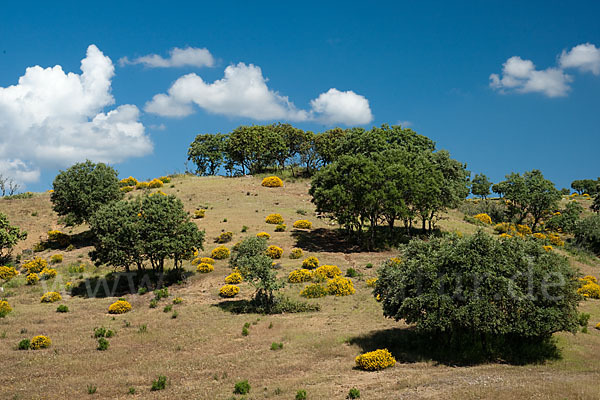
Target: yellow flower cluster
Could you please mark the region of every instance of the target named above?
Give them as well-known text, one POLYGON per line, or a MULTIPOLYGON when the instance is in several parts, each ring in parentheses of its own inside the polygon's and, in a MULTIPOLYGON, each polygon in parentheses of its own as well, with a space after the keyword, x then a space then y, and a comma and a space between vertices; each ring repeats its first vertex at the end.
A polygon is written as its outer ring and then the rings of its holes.
POLYGON ((37 257, 33 260, 28 261, 23 264, 23 268, 29 273, 38 273, 40 272, 48 266, 47 261, 39 257, 37 257))
POLYGON ((547 238, 545 234, 538 232, 537 232, 532 235, 532 236, 537 239, 544 240, 547 238))
POLYGON ((38 274, 34 273, 31 273, 27 275, 26 280, 27 284, 30 285, 34 285, 39 281, 39 277, 38 274))
POLYGON ((194 218, 198 219, 206 217, 205 216, 205 214, 206 210, 204 209, 198 209, 194 211, 194 218))
POLYGON ((138 182, 136 185, 136 189, 148 189, 149 187, 149 182, 138 182))
POLYGON ((42 335, 38 335, 33 338, 32 339, 30 343, 30 349, 35 350, 46 348, 50 347, 52 343, 51 339, 47 337, 42 335))
POLYGON ((148 183, 148 187, 151 188, 159 188, 163 186, 163 182, 160 180, 155 178, 148 183))
POLYGON ((4 300, 0 300, 0 318, 4 318, 6 315, 12 311, 12 309, 8 302, 4 300))
POLYGON ((394 258, 390 258, 389 262, 393 265, 396 266, 400 266, 402 263, 402 259, 401 259, 398 257, 392 257, 394 258))
POLYGON ((109 306, 108 311, 111 314, 122 314, 130 311, 132 308, 131 304, 127 301, 123 300, 119 300, 109 306))
POLYGON ((298 259, 302 257, 303 253, 302 249, 298 248, 293 248, 290 253, 289 258, 292 259, 298 259))
POLYGON ((367 279, 366 282, 367 287, 371 287, 371 288, 375 287, 377 280, 377 278, 369 278, 371 279, 367 279))
POLYGON ((8 281, 19 274, 15 267, 1 266, 0 267, 0 279, 8 281))
POLYGON ((492 222, 491 218, 488 214, 484 213, 480 213, 480 214, 475 215, 474 218, 486 224, 491 224, 492 222))
POLYGON ((513 236, 507 233, 501 233, 500 236, 502 238, 512 238, 513 236))
POLYGON ((313 273, 313 279, 318 280, 324 280, 328 278, 331 279, 341 275, 341 271, 338 266, 334 265, 323 265, 315 269, 313 273))
POLYGON ((169 176, 162 176, 159 178, 157 178, 161 181, 166 184, 166 183, 170 183, 171 179, 169 176))
POLYGON ((293 283, 298 283, 307 282, 311 280, 312 278, 312 273, 310 270, 306 269, 298 269, 291 271, 288 277, 288 282, 293 283))
POLYGON ((211 258, 216 259, 214 260, 219 260, 228 258, 230 255, 230 251, 227 247, 223 246, 219 246, 212 250, 211 254, 211 258))
POLYGON ((256 237, 261 238, 263 238, 267 240, 270 239, 271 235, 266 232, 260 232, 256 234, 256 237))
POLYGON ((175 297, 173 300, 173 304, 181 304, 183 301, 184 300, 180 297, 175 297))
POLYGON ((294 222, 293 227, 299 229, 312 229, 312 222, 311 222, 307 220, 298 220, 294 222))
POLYGON ((212 258, 208 257, 197 257, 199 258, 195 258, 192 262, 192 265, 196 265, 200 263, 214 264, 215 262, 216 261, 212 258))
POLYGON ((550 245, 545 245, 544 244, 543 249, 548 252, 553 250, 552 246, 550 245))
POLYGON ((582 295, 587 298, 600 299, 600 285, 598 285, 597 280, 594 276, 586 276, 580 280, 583 285, 578 289, 578 293, 582 295))
POLYGON ((334 278, 327 281, 327 289, 329 294, 337 296, 343 296, 355 294, 355 290, 352 281, 349 279, 338 276, 334 278))
POLYGON ((137 179, 131 176, 127 178, 125 178, 119 181, 120 186, 124 187, 126 186, 133 187, 131 186, 136 186, 138 182, 137 179))
POLYGON ((135 186, 124 186, 119 189, 122 192, 127 193, 133 191, 135 188, 135 186))
POLYGON ((302 265, 303 268, 308 269, 314 269, 318 267, 319 266, 319 262, 318 258, 314 256, 311 256, 303 260, 302 265))
POLYGON ((600 322, 596 324, 595 329, 600 330, 600 322))
POLYGON ((59 246, 64 247, 68 246, 70 242, 70 237, 69 235, 64 233, 59 230, 51 230, 47 232, 48 237, 48 241, 55 243, 57 243, 59 246))
POLYGON ((518 235, 521 236, 531 235, 532 233, 530 226, 518 224, 516 226, 516 230, 518 235))
POLYGON ((275 176, 271 176, 263 179, 261 185, 265 187, 283 187, 283 182, 279 177, 275 176))
POLYGON ((268 247, 266 251, 266 255, 272 259, 280 259, 283 253, 283 249, 277 246, 273 245, 272 245, 268 247))
POLYGON ((242 275, 238 272, 233 272, 225 278, 225 283, 228 284, 236 284, 241 283, 243 279, 242 275))
POLYGON ((61 263, 63 262, 63 255, 61 254, 54 254, 55 255, 52 255, 50 260, 52 264, 61 263))
POLYGON ((272 214, 268 215, 265 219, 265 222, 269 224, 273 224, 277 225, 279 224, 283 224, 284 220, 280 213, 274 213, 276 214, 272 214))
POLYGON ((219 293, 220 296, 226 298, 231 298, 235 296, 239 293, 240 290, 238 286, 229 284, 226 284, 220 288, 219 293))
POLYGON ((167 196, 167 194, 161 190, 159 190, 155 192, 150 194, 150 198, 151 197, 155 195, 158 195, 167 196))
POLYGON ((586 275, 580 280, 587 281, 593 283, 598 283, 598 282, 597 278, 591 275, 586 275))
POLYGON ((327 288, 318 283, 314 283, 306 286, 300 293, 301 296, 308 298, 318 298, 323 297, 327 295, 327 288))
POLYGON ((208 263, 199 263, 197 267, 197 272, 204 273, 208 273, 214 271, 214 266, 208 263))
POLYGON ((72 289, 73 285, 73 283, 69 281, 65 285, 65 289, 66 291, 70 291, 72 289))
POLYGON ((41 279, 46 280, 56 277, 57 273, 56 269, 48 268, 44 268, 41 272, 40 277, 41 275, 41 279))
POLYGON ((386 349, 379 349, 374 351, 365 353, 356 357, 355 361, 358 368, 369 371, 381 370, 395 365, 396 361, 390 352, 386 349))
POLYGON ((46 292, 41 298, 41 302, 52 303, 58 301, 62 299, 62 296, 57 292, 46 292))
POLYGON ((549 238, 548 239, 552 245, 561 247, 564 246, 564 241, 558 235, 554 234, 549 234, 547 238, 549 238))

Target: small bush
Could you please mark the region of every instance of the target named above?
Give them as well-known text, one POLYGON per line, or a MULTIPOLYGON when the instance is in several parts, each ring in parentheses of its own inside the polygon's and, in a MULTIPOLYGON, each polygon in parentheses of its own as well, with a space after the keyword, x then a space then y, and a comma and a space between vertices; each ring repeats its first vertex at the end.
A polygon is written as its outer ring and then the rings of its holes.
POLYGON ((167 305, 163 308, 163 312, 167 313, 172 311, 172 305, 167 305))
POLYGON ((387 349, 378 349, 378 350, 370 352, 357 356, 355 360, 357 367, 364 370, 371 371, 379 370, 394 366, 396 362, 395 358, 391 354, 387 349))
POLYGON ((131 304, 127 301, 123 300, 118 300, 118 301, 114 303, 109 306, 108 311, 111 314, 122 314, 130 311, 132 308, 131 304))
POLYGON ((152 308, 156 308, 158 304, 158 301, 156 299, 152 299, 149 304, 149 307, 152 308))
POLYGON ((124 193, 128 193, 134 190, 135 188, 135 186, 124 186, 119 189, 119 190, 124 193))
POLYGON ((156 178, 149 182, 148 187, 151 188, 159 188, 163 186, 163 182, 160 180, 156 178))
POLYGON ((256 234, 256 237, 261 238, 268 240, 270 239, 271 235, 266 232, 260 232, 256 234))
POLYGON ((0 318, 3 318, 11 312, 12 312, 12 309, 8 302, 4 300, 1 300, 0 303, 0 318))
POLYGON ((19 274, 15 267, 4 266, 0 266, 0 279, 7 281, 13 278, 19 274))
POLYGON ((312 273, 310 270, 306 269, 302 268, 304 269, 298 269, 291 271, 289 275, 288 276, 288 282, 293 283, 298 283, 307 282, 311 280, 312 278, 312 273))
POLYGON ((183 303, 183 299, 180 297, 175 297, 173 300, 173 304, 179 304, 183 303))
POLYGON ((167 176, 162 176, 159 178, 157 178, 165 184, 166 184, 171 182, 171 177, 167 176))
POLYGON ((214 266, 210 264, 206 263, 200 263, 197 267, 197 272, 202 273, 208 273, 214 271, 214 266))
POLYGON ((561 247, 564 246, 564 241, 558 235, 554 234, 549 234, 547 237, 551 244, 555 246, 561 247))
POLYGON ((233 394, 239 394, 244 395, 249 393, 251 388, 251 387, 247 380, 243 380, 245 381, 240 381, 235 384, 234 390, 233 394))
POLYGON ((486 213, 475 214, 474 217, 475 219, 485 224, 492 224, 492 220, 490 216, 486 213))
POLYGON ((356 388, 351 388, 347 396, 347 399, 359 399, 360 397, 360 391, 356 388))
POLYGON ((233 236, 233 232, 227 231, 229 232, 224 232, 219 235, 215 240, 216 243, 227 243, 231 241, 233 236))
POLYGON ((18 350, 29 350, 31 345, 31 343, 29 339, 22 339, 18 344, 18 350))
POLYGON ((239 287, 235 285, 227 284, 220 288, 219 293, 220 296, 226 298, 231 298, 235 296, 239 293, 239 287))
POLYGON ((289 258, 292 259, 298 259, 302 257, 303 255, 303 253, 302 249, 297 248, 293 248, 290 253, 289 258))
POLYGON ((306 390, 302 389, 300 390, 298 390, 295 397, 295 400, 306 400, 307 398, 307 394, 306 390))
POLYGON ((41 349, 50 347, 52 342, 51 339, 45 336, 41 335, 37 336, 36 336, 31 340, 30 347, 33 350, 41 349))
POLYGON ((334 278, 341 275, 341 271, 338 266, 334 265, 323 265, 315 269, 313 273, 313 280, 322 280, 334 278))
POLYGON ((584 219, 577 223, 575 230, 575 242, 578 246, 588 250, 600 256, 600 214, 598 214, 584 219))
POLYGON ((97 350, 102 351, 104 351, 108 349, 109 347, 109 341, 104 338, 105 337, 101 337, 98 339, 98 343, 97 350))
POLYGON ((31 273, 27 275, 26 280, 27 284, 30 285, 34 285, 39 281, 39 277, 38 274, 34 273, 31 273))
POLYGON ((377 278, 369 278, 371 279, 367 279, 366 282, 367 287, 374 288, 376 284, 377 280, 377 278))
POLYGON ((127 178, 125 178, 119 181, 119 186, 123 187, 130 186, 134 186, 138 183, 137 179, 131 176, 127 178))
POLYGON ((62 300, 62 296, 57 292, 46 292, 41 298, 41 302, 50 303, 56 302, 57 301, 62 300))
POLYGON ((160 375, 157 380, 154 380, 151 387, 151 391, 165 390, 166 386, 167 377, 160 375))
POLYGON ((265 219, 265 222, 269 224, 280 225, 278 224, 283 224, 284 220, 281 214, 275 213, 277 214, 272 214, 268 215, 265 219))
POLYGON ((283 349, 283 343, 279 343, 273 342, 271 345, 271 350, 273 350, 274 351, 283 349))
POLYGON ((225 278, 225 283, 228 284, 237 284, 242 282, 243 278, 241 274, 237 272, 233 272, 225 278))
POLYGON ((63 255, 61 254, 56 254, 52 255, 50 260, 52 264, 62 263, 63 261, 63 255))
POLYGON ((275 176, 271 176, 263 179, 261 183, 262 186, 271 188, 278 187, 283 187, 283 182, 279 177, 275 176))
POLYGON ((138 290, 138 295, 143 295, 147 293, 148 292, 148 288, 146 287, 139 287, 138 290))
POLYGON ((69 312, 69 310, 68 306, 64 305, 59 305, 56 311, 60 313, 65 313, 69 312))
POLYGON ((155 300, 159 301, 164 298, 166 298, 170 295, 169 294, 168 288, 165 287, 165 288, 155 290, 154 292, 155 300))
POLYGON ((582 295, 587 298, 598 299, 600 299, 600 286, 596 283, 590 282, 585 284, 580 288, 578 289, 578 293, 582 295))
POLYGON ((194 211, 194 218, 196 219, 200 219, 205 217, 205 214, 206 210, 204 209, 199 209, 194 211))
POLYGON ((317 257, 311 256, 303 260, 302 265, 303 268, 308 269, 314 269, 318 267, 319 267, 319 261, 317 257))
POLYGON ((275 232, 285 232, 286 230, 286 225, 284 224, 278 224, 275 228, 275 232))
POLYGON ((358 272, 353 268, 351 267, 347 269, 345 276, 348 277, 354 277, 358 276, 358 272))
POLYGON ((268 247, 266 251, 266 255, 272 259, 280 259, 283 253, 283 249, 277 246, 273 245, 272 245, 268 247))
POLYGON ((136 185, 136 189, 148 189, 149 187, 149 182, 138 182, 136 185))
POLYGON ((218 260, 229 258, 230 254, 230 251, 227 247, 223 246, 219 246, 212 250, 211 254, 211 258, 218 260))
POLYGON ((311 222, 307 220, 298 220, 294 222, 293 227, 297 229, 312 229, 312 222, 311 222))
POLYGON ((23 264, 23 268, 29 273, 39 273, 48 266, 47 261, 39 257, 37 257, 33 260, 31 260, 23 264))
POLYGON ((48 268, 44 268, 40 274, 41 279, 44 280, 48 280, 56 277, 57 276, 57 272, 56 269, 48 268))
POLYGON ((248 228, 248 227, 244 225, 241 229, 242 234, 243 233, 247 232, 248 228))
POLYGON ((327 281, 327 290, 329 294, 337 296, 343 296, 355 294, 355 290, 352 282, 350 279, 344 278, 338 276, 334 278, 327 281))
POLYGON ((328 292, 327 288, 322 285, 317 283, 313 283, 306 286, 300 293, 300 295, 306 298, 318 298, 326 296, 328 292))

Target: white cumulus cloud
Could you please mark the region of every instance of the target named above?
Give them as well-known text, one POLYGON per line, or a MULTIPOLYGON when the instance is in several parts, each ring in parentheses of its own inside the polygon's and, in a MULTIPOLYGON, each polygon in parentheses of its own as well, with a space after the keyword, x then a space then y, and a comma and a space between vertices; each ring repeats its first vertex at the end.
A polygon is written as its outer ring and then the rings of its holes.
POLYGON ((257 120, 321 121, 326 123, 357 124, 365 124, 373 120, 367 99, 351 91, 343 92, 333 88, 311 101, 312 110, 298 109, 288 98, 269 88, 260 68, 251 64, 239 63, 227 67, 224 72, 224 77, 211 83, 205 81, 195 73, 188 74, 181 77, 169 88, 167 94, 157 94, 145 106, 145 111, 167 117, 183 117, 194 112, 194 104, 210 113, 230 116, 251 118, 257 120))
POLYGON ((130 157, 146 155, 152 151, 152 144, 139 120, 139 109, 133 105, 122 105, 105 112, 105 108, 115 103, 111 90, 111 80, 114 75, 113 62, 94 45, 89 45, 85 58, 81 62, 81 74, 65 73, 60 65, 47 68, 36 66, 27 69, 16 85, 0 88, 0 172, 24 182, 38 181, 41 168, 58 168, 67 167, 76 162, 88 159, 98 162, 118 163, 130 157))
POLYGON ((148 67, 155 68, 183 67, 186 66, 205 67, 210 67, 214 66, 215 62, 214 58, 207 48, 197 48, 189 47, 181 49, 176 47, 169 51, 171 57, 165 58, 156 54, 152 54, 140 57, 130 60, 126 57, 121 58, 119 62, 121 66, 129 64, 142 64, 148 67))
POLYGON ((576 68, 584 72, 590 72, 596 75, 600 75, 600 48, 598 48, 594 45, 590 43, 584 43, 586 44, 581 44, 574 47, 569 51, 563 50, 559 60, 560 66, 563 68, 576 68))

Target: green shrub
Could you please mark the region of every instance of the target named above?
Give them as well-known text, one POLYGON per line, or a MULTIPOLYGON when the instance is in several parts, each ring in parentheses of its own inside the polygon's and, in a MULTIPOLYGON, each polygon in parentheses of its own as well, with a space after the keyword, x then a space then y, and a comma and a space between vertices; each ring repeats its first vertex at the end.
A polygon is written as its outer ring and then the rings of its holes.
POLYGON ((358 276, 358 272, 353 268, 351 267, 347 269, 345 276, 348 277, 354 277, 358 276))
POLYGON ((148 292, 148 288, 146 287, 140 287, 138 290, 138 295, 143 295, 147 293, 148 292))
POLYGON ((60 313, 65 313, 69 312, 69 310, 68 306, 64 305, 59 305, 56 311, 60 313))
POLYGON ((279 343, 273 342, 271 345, 271 350, 276 351, 274 350, 279 350, 283 349, 283 343, 279 343))
POLYGON ((600 214, 597 214, 584 219, 577 223, 575 230, 575 242, 577 246, 591 251, 600 256, 600 214))
POLYGON ((104 351, 108 349, 109 347, 109 341, 104 338, 105 337, 101 337, 98 339, 98 343, 97 350, 102 351, 104 351))
POLYGON ((168 305, 164 307, 163 312, 165 312, 166 313, 171 311, 172 309, 172 305, 168 305))
POLYGON ((30 346, 30 340, 28 339, 22 339, 18 344, 18 349, 21 350, 29 350, 30 346))
POLYGON ((155 299, 156 300, 158 301, 162 299, 163 298, 167 298, 169 295, 168 288, 162 288, 164 289, 159 289, 154 291, 155 299))
POLYGON ((95 394, 97 390, 97 386, 90 384, 88 384, 87 387, 87 393, 90 395, 95 394))
POLYGON ((157 380, 154 380, 151 387, 151 391, 156 391, 165 389, 166 385, 167 377, 160 375, 157 380))
POLYGON ((233 393, 235 394, 239 394, 244 395, 249 393, 251 388, 251 387, 247 380, 236 382, 233 393))
POLYGON ((347 396, 347 399, 359 399, 360 397, 360 391, 356 388, 351 388, 347 396))
POLYGON ((306 400, 307 398, 307 394, 306 390, 302 389, 300 390, 298 390, 295 397, 295 400, 306 400))
POLYGON ((156 299, 152 299, 149 304, 149 307, 152 308, 156 308, 158 304, 158 301, 156 299))
POLYGON ((233 232, 227 231, 229 232, 222 232, 215 240, 216 243, 227 243, 231 241, 233 236, 233 232))

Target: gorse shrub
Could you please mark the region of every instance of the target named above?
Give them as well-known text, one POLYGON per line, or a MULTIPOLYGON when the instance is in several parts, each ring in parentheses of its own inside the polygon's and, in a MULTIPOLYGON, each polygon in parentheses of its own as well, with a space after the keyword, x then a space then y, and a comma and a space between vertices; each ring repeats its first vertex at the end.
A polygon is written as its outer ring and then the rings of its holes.
POLYGON ((243 280, 243 278, 241 274, 237 272, 233 272, 225 278, 225 283, 228 284, 237 284, 242 282, 243 280))
POLYGON ((27 275, 26 280, 27 284, 30 285, 34 285, 39 281, 39 277, 38 274, 34 273, 31 273, 27 275))
POLYGON ((156 178, 149 182, 148 187, 151 188, 159 188, 163 186, 163 182, 160 180, 156 178))
POLYGON ((219 246, 212 250, 211 254, 211 258, 218 260, 229 258, 230 254, 230 251, 227 247, 223 246, 219 246))
POLYGON ((272 214, 268 215, 265 219, 265 222, 269 224, 276 224, 274 225, 282 224, 284 221, 283 216, 282 218, 281 214, 275 213, 277 214, 272 214))
POLYGON ((313 279, 318 280, 322 280, 334 278, 341 275, 341 271, 338 266, 334 265, 323 265, 313 270, 313 279))
POLYGON ((206 263, 199 263, 197 267, 197 272, 204 273, 208 273, 214 271, 214 266, 210 264, 206 263))
POLYGON ((227 243, 231 241, 233 236, 233 232, 227 231, 229 232, 222 232, 215 240, 216 243, 227 243))
POLYGON ((272 236, 269 233, 265 232, 260 232, 256 234, 256 237, 268 240, 272 236))
POLYGON ((235 285, 230 284, 226 284, 220 288, 219 293, 220 296, 226 298, 231 298, 235 296, 239 293, 239 287, 235 285))
POLYGON ((18 343, 18 347, 17 345, 18 350, 29 350, 31 346, 31 343, 29 339, 23 339, 18 343))
POLYGON ((114 303, 109 306, 108 311, 111 314, 122 314, 130 311, 132 308, 131 304, 127 301, 123 300, 118 300, 118 301, 114 303))
POLYGON ((164 184, 172 182, 171 181, 171 177, 167 176, 162 176, 159 178, 158 179, 164 183, 164 184))
POLYGON ((57 276, 57 272, 56 269, 49 268, 45 268, 41 271, 40 275, 41 279, 46 280, 53 278, 57 276))
POLYGON ((302 389, 301 389, 297 391, 295 398, 295 400, 306 400, 307 398, 307 394, 306 390, 302 389))
POLYGON ((154 292, 155 300, 160 301, 161 299, 169 297, 169 293, 168 288, 165 287, 165 288, 155 290, 154 292))
POLYGON ((298 259, 302 257, 303 255, 303 253, 302 249, 297 248, 293 248, 290 253, 289 258, 292 259, 298 259))
POLYGON ((48 303, 52 303, 58 301, 62 299, 62 296, 57 292, 46 292, 41 298, 41 302, 48 303))
POLYGON ((136 185, 136 189, 148 189, 149 187, 149 182, 138 182, 136 185))
POLYGON ((297 269, 290 272, 288 276, 288 282, 293 283, 298 283, 307 282, 311 280, 312 278, 312 273, 310 270, 306 269, 302 268, 304 269, 297 269))
POLYGON ((0 267, 0 279, 8 281, 9 280, 13 278, 19 274, 15 267, 1 266, 0 267))
POLYGON ((30 346, 31 349, 34 350, 42 349, 50 347, 52 343, 51 339, 47 337, 42 335, 38 335, 31 339, 30 346))
POLYGON ((204 218, 206 210, 204 209, 199 209, 194 211, 194 218, 199 219, 204 218))
POLYGON ((173 304, 179 304, 183 303, 183 299, 180 297, 175 297, 173 300, 173 304))
POLYGON ((276 187, 283 187, 283 182, 279 177, 275 176, 271 176, 263 179, 261 184, 262 186, 271 188, 276 187))
POLYGON ((329 294, 337 296, 343 296, 355 294, 355 290, 352 281, 349 279, 338 276, 334 278, 327 281, 327 290, 329 294))
POLYGON ((108 349, 109 347, 109 341, 103 337, 101 337, 98 339, 98 343, 97 350, 102 351, 104 351, 108 349))
POLYGON ((134 190, 135 190, 135 186, 124 186, 119 189, 119 190, 124 193, 128 193, 134 190))
POLYGON ((131 176, 130 177, 122 179, 119 181, 119 185, 122 187, 133 186, 137 185, 138 182, 137 179, 131 176))
POLYGON ((347 399, 359 399, 360 397, 360 391, 356 388, 351 388, 347 396, 347 399))
POLYGON ((272 259, 280 259, 283 253, 283 249, 277 246, 273 245, 272 245, 268 247, 266 251, 266 255, 272 259))
POLYGON ((314 269, 318 267, 319 265, 319 261, 317 257, 311 256, 303 260, 302 265, 303 268, 308 269, 314 269))
POLYGON ((396 362, 395 358, 392 355, 387 349, 379 349, 374 351, 365 353, 356 357, 355 359, 356 365, 359 368, 368 371, 374 371, 383 369, 394 366, 396 362))
POLYGON ((475 214, 474 218, 485 224, 490 224, 492 223, 492 219, 491 218, 488 214, 485 213, 475 214))
POLYGON ((47 261, 39 257, 36 257, 36 258, 30 261, 28 261, 23 264, 23 268, 29 273, 40 273, 45 267, 46 269, 48 265, 47 261))
POLYGON ((308 298, 318 298, 326 296, 328 293, 328 289, 324 286, 318 283, 314 283, 306 286, 300 293, 301 296, 308 298))
POLYGON ((297 229, 312 229, 312 222, 311 222, 307 220, 298 220, 293 223, 293 227, 297 229))
POLYGON ((278 224, 275 228, 275 232, 285 232, 286 230, 286 225, 284 224, 278 224))
POLYGON ((56 254, 52 255, 50 260, 52 264, 62 263, 63 261, 63 255, 61 254, 56 254))
POLYGON ((375 287, 377 280, 377 278, 369 278, 371 279, 367 279, 366 282, 367 287, 371 287, 371 288, 375 287))
POLYGON ((3 318, 11 312, 12 312, 12 308, 7 301, 3 300, 1 300, 0 303, 0 318, 3 318))
POLYGON ((551 244, 555 246, 561 247, 564 246, 564 241, 558 235, 554 234, 549 234, 547 237, 551 244))
POLYGON ((578 289, 578 293, 585 297, 585 298, 600 299, 600 285, 598 285, 596 277, 589 275, 581 279, 580 278, 581 287, 578 289))

